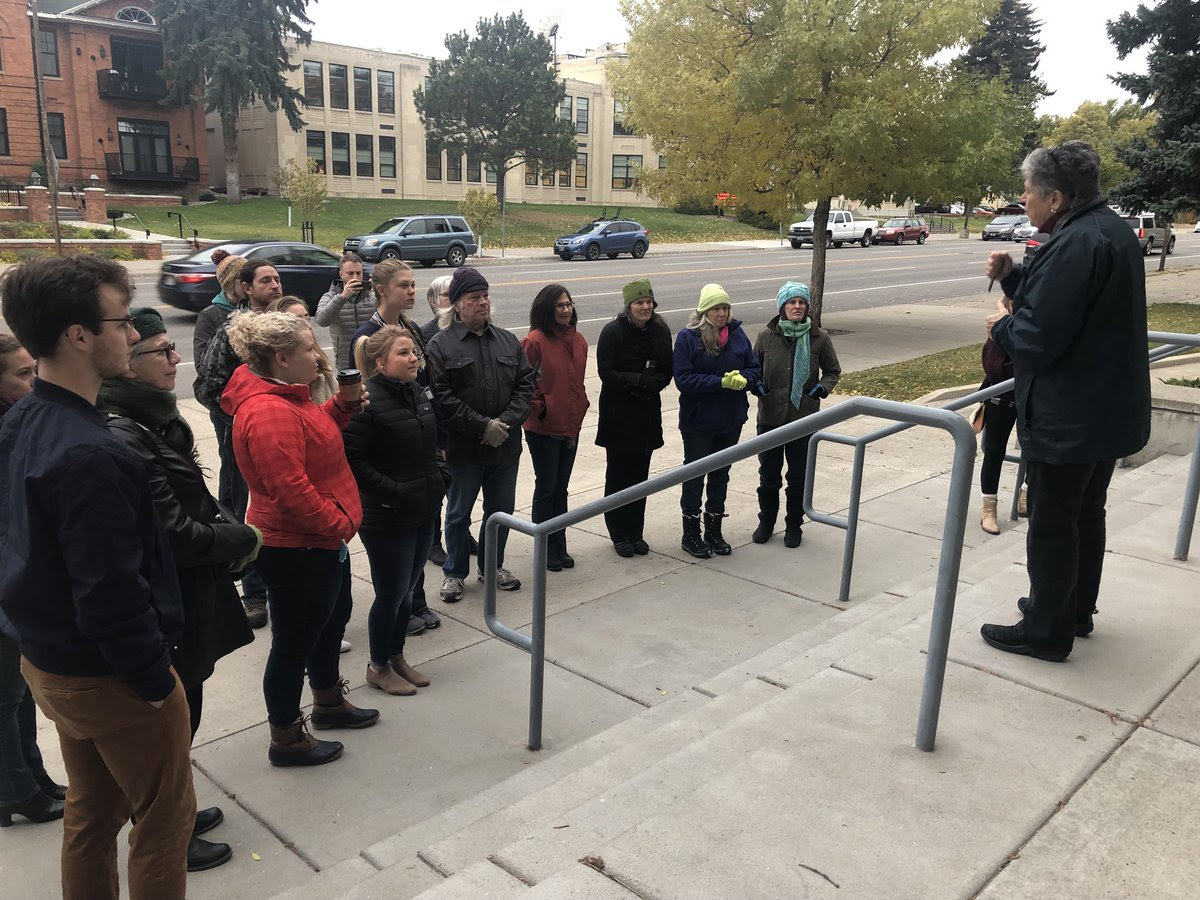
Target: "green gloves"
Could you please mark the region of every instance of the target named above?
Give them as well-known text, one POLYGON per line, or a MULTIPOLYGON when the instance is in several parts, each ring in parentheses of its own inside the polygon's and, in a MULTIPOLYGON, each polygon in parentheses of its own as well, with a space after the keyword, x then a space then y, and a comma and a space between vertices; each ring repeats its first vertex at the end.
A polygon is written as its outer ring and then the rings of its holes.
POLYGON ((481 441, 488 446, 495 448, 501 446, 507 440, 509 433, 509 426, 500 420, 492 418, 488 421, 485 427, 481 441))
POLYGON ((229 569, 235 578, 239 577, 249 565, 255 561, 262 546, 263 540, 263 536, 259 528, 253 525, 247 523, 246 527, 250 528, 254 533, 256 539, 254 547, 248 554, 243 557, 229 563, 229 569))
POLYGON ((738 391, 745 390, 748 384, 747 379, 741 375, 739 371, 735 370, 726 373, 722 378, 721 383, 722 388, 738 391))

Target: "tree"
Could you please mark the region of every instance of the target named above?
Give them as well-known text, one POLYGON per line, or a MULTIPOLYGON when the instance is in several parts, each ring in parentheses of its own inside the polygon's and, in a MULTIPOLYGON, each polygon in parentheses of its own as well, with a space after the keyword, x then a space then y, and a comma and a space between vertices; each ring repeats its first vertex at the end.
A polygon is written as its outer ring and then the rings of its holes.
POLYGON ((1100 192, 1106 195, 1119 183, 1129 178, 1131 170, 1117 157, 1118 148, 1123 147, 1136 138, 1146 138, 1156 119, 1154 114, 1133 101, 1120 102, 1114 99, 1102 102, 1084 101, 1072 115, 1064 117, 1044 116, 1039 125, 1042 136, 1042 146, 1051 147, 1068 140, 1083 140, 1094 146, 1100 158, 1100 192))
POLYGON ((479 189, 469 189, 458 205, 458 209, 476 234, 481 253, 485 234, 489 232, 499 213, 499 204, 495 195, 487 191, 479 189))
POLYGON ((327 196, 327 181, 324 175, 319 172, 316 161, 306 157, 303 163, 293 159, 287 160, 276 172, 274 177, 279 195, 297 209, 303 223, 313 223, 317 214, 325 207, 327 196))
POLYGON ((496 193, 502 211, 505 205, 505 173, 520 165, 557 170, 569 166, 577 154, 572 122, 557 115, 566 90, 553 68, 553 51, 547 38, 533 33, 519 12, 505 18, 479 19, 473 39, 464 31, 446 35, 447 60, 431 60, 427 86, 414 91, 415 104, 430 144, 481 159, 498 173, 496 193))
POLYGON ((162 35, 165 65, 162 73, 168 87, 167 103, 190 104, 199 99, 207 112, 219 113, 222 126, 228 203, 240 203, 241 197, 237 127, 238 111, 260 99, 271 113, 281 108, 294 132, 304 126, 301 110, 302 94, 286 82, 286 73, 298 68, 288 62, 288 40, 304 45, 311 43, 310 19, 306 16, 306 0, 209 0, 202 4, 186 0, 159 0, 154 4, 162 35))
MULTIPOLYGON (((849 5, 839 0, 760 0, 754 4, 700 0, 625 0, 623 8, 631 29, 627 61, 609 68, 616 95, 626 102, 625 124, 653 137, 656 150, 671 161, 665 170, 642 173, 648 191, 668 200, 727 192, 781 220, 807 203, 816 201, 811 283, 814 317, 819 317, 825 270, 825 229, 832 198, 839 195, 877 204, 887 197, 929 196, 947 186, 951 161, 958 157, 966 123, 948 132, 946 109, 970 110, 963 81, 933 59, 940 51, 974 40, 998 0, 948 0, 913 3, 902 0, 870 0, 849 5)), ((972 120, 969 125, 990 134, 1002 123, 972 120)))
POLYGON ((1146 137, 1135 137, 1117 151, 1117 158, 1128 167, 1132 175, 1111 191, 1110 198, 1130 212, 1152 210, 1165 221, 1159 269, 1165 268, 1169 224, 1179 212, 1200 208, 1200 73, 1200 18, 1195 0, 1163 0, 1152 8, 1143 4, 1107 23, 1108 34, 1122 60, 1137 48, 1150 45, 1146 74, 1122 73, 1112 79, 1158 115, 1146 137))

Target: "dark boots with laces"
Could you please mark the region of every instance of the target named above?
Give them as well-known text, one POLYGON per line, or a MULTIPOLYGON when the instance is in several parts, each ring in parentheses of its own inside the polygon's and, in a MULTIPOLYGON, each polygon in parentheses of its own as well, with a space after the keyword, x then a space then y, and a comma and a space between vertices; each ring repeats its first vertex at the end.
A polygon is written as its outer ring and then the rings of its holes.
POLYGON ((704 515, 705 537, 705 543, 710 547, 713 554, 722 556, 731 554, 733 548, 723 537, 721 529, 721 521, 726 515, 722 513, 706 513, 704 515))
POLYGON ((694 557, 701 559, 710 558, 713 554, 712 550, 701 535, 701 519, 698 513, 689 515, 685 513, 682 520, 683 528, 683 535, 680 548, 694 557))

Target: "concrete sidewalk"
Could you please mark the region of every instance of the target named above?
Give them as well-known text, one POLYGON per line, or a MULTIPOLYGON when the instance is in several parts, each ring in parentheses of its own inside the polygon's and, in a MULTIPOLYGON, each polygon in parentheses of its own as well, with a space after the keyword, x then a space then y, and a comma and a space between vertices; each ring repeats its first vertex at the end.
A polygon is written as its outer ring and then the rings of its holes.
MULTIPOLYGON (((232 863, 189 878, 190 897, 386 898, 569 897, 1190 897, 1200 876, 1195 848, 1200 838, 1200 636, 1194 627, 1200 564, 1169 559, 1187 459, 1168 456, 1117 474, 1110 504, 1110 546, 1096 632, 1062 666, 1004 656, 980 642, 979 623, 1015 619, 1014 599, 1025 592, 1022 521, 991 538, 969 519, 937 751, 923 754, 912 747, 951 452, 943 434, 916 429, 870 446, 851 603, 836 602, 843 533, 809 523, 800 549, 751 544, 757 475, 750 461, 733 468, 726 530, 733 556, 698 562, 680 551, 676 492, 648 502, 649 557, 616 558, 599 519, 570 530, 575 569, 549 575, 545 749, 525 750, 529 658, 491 636, 482 620, 482 590, 472 582, 459 605, 436 600, 440 571, 427 567, 427 589, 443 627, 410 639, 406 655, 434 681, 414 698, 390 698, 364 686, 369 579, 362 547, 352 545, 357 600, 348 635, 355 648, 341 659, 355 702, 382 710, 378 727, 344 734, 345 758, 315 771, 271 769, 260 683, 269 634, 222 662, 206 687, 205 717, 194 751, 199 802, 224 808, 227 822, 207 837, 234 845, 232 863)), ((989 298, 827 313, 841 362, 848 371, 980 341, 989 298)), ((0 838, 0 879, 12 896, 50 896, 57 882, 59 824, 8 828, 0 838)), ((594 446, 595 407, 586 420, 572 486, 574 507, 603 494, 603 451, 594 446)), ((821 509, 844 509, 849 473, 847 448, 822 445, 814 498, 821 509)), ((667 444, 654 458, 658 472, 681 463, 674 389, 663 394, 667 444)), ((1200 270, 1148 281, 1157 299, 1195 299, 1200 270)), ((499 598, 502 619, 526 630, 532 614, 529 588, 499 598)), ((217 460, 206 414, 191 402, 183 404, 211 471, 217 460)), ((513 534, 507 565, 528 580, 531 542, 513 534)), ((529 515, 533 474, 525 456, 518 488, 518 515, 529 515)), ((61 773, 56 738, 42 719, 42 745, 52 772, 61 773)), ((593 361, 587 389, 594 402, 600 391, 593 361)), ((857 421, 843 429, 855 434, 878 423, 857 421)))

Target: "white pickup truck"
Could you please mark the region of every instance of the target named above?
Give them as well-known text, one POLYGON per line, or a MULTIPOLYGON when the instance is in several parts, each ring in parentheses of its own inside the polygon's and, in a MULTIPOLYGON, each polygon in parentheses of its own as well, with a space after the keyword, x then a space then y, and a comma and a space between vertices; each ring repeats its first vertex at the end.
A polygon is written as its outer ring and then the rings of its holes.
MULTIPOLYGON (((851 212, 830 210, 826 229, 827 243, 838 249, 845 243, 857 242, 863 247, 871 246, 872 236, 878 229, 878 222, 874 220, 855 220, 851 212)), ((811 216, 804 221, 794 223, 790 226, 788 235, 792 249, 799 249, 805 244, 812 244, 814 240, 814 222, 811 216)))

